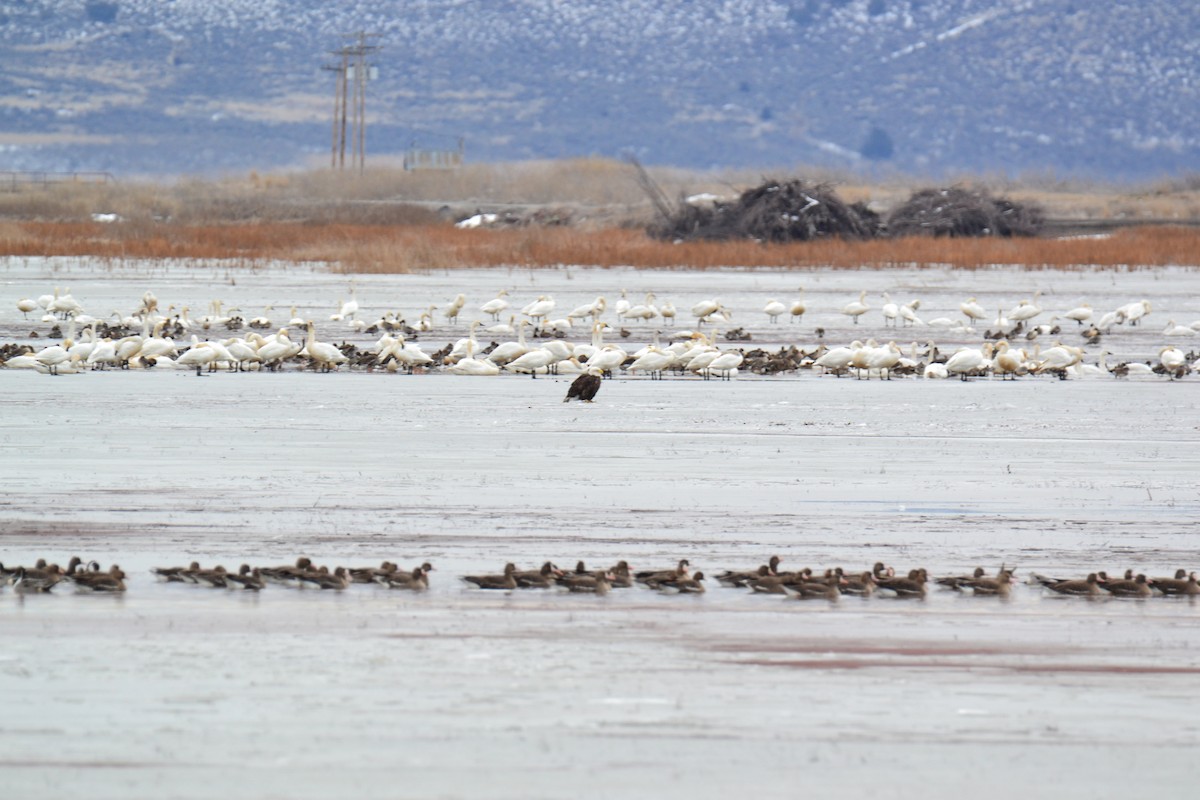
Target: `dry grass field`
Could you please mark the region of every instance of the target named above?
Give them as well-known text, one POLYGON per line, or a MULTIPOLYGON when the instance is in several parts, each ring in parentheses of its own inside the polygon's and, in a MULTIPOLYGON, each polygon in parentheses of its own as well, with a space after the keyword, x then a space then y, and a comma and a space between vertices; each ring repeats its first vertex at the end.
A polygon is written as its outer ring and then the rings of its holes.
MULTIPOLYGON (((1033 268, 1116 267, 1197 263, 1200 242, 1200 180, 1193 177, 1141 187, 1088 185, 1041 178, 1019 182, 969 177, 955 182, 1044 207, 1048 218, 1085 227, 1145 223, 1115 231, 1111 236, 1025 239, 908 239, 855 242, 836 240, 769 246, 751 242, 672 243, 653 240, 641 231, 654 212, 628 164, 592 159, 500 165, 471 165, 455 171, 408 172, 395 167, 375 168, 365 175, 324 170, 208 180, 184 179, 169 183, 140 181, 24 187, 0 195, 0 255, 85 255, 112 262, 136 258, 225 259, 253 266, 275 260, 322 262, 346 272, 391 272, 500 265, 555 266, 566 264, 702 269, 734 265, 743 267, 947 265, 973 269, 994 264, 1022 264, 1033 268), (551 209, 571 225, 459 231, 452 222, 477 211, 528 213, 531 209, 551 209)), ((918 189, 941 184, 901 176, 865 183, 860 177, 808 172, 804 178, 832 184, 846 202, 863 201, 884 214, 918 189)), ((670 199, 703 192, 731 197, 763 180, 764 174, 691 172, 655 168, 652 176, 670 199)))

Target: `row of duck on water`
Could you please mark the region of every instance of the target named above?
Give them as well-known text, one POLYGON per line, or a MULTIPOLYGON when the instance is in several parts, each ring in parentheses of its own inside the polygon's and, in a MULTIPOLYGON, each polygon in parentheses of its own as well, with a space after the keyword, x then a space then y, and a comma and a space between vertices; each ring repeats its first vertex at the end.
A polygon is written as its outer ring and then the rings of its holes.
MULTIPOLYGON (((901 574, 881 561, 860 572, 841 568, 780 570, 781 557, 772 555, 769 562, 751 570, 726 570, 712 576, 723 587, 746 589, 753 593, 834 601, 845 595, 863 597, 926 598, 930 585, 949 591, 987 597, 1008 598, 1017 584, 1016 569, 1003 566, 990 576, 982 566, 967 574, 931 578, 923 567, 901 574)), ((275 566, 252 566, 244 563, 235 574, 219 565, 208 569, 193 561, 189 566, 157 567, 150 571, 160 581, 211 588, 260 591, 271 585, 342 592, 357 584, 376 585, 398 590, 427 591, 433 566, 428 562, 409 569, 387 560, 376 567, 317 566, 309 557, 299 557, 294 563, 275 566)), ((625 559, 610 567, 594 570, 581 561, 569 572, 548 560, 538 569, 523 570, 510 562, 498 573, 460 576, 465 585, 482 590, 560 589, 570 593, 606 594, 612 590, 639 586, 665 593, 704 594, 706 575, 692 569, 687 558, 668 568, 635 571, 625 559)), ((1051 577, 1032 572, 1025 582, 1055 595, 1097 598, 1108 596, 1138 598, 1157 596, 1197 597, 1200 593, 1196 572, 1177 569, 1172 577, 1148 577, 1129 569, 1120 577, 1110 577, 1106 571, 1095 571, 1082 578, 1051 577)), ((0 567, 0 585, 11 585, 18 594, 48 593, 62 584, 84 592, 117 593, 126 591, 126 575, 117 564, 104 571, 97 561, 85 562, 77 556, 71 558, 66 569, 40 560, 32 567, 0 567)))

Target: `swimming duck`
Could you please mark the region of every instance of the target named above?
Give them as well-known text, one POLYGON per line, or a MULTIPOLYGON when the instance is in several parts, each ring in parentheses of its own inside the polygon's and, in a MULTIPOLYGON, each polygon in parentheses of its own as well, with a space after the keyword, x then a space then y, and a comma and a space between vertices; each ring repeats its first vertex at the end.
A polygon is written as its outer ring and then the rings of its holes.
POLYGON ((505 566, 503 575, 463 576, 463 580, 475 584, 479 589, 510 590, 519 588, 515 575, 517 571, 516 565, 510 562, 505 566))

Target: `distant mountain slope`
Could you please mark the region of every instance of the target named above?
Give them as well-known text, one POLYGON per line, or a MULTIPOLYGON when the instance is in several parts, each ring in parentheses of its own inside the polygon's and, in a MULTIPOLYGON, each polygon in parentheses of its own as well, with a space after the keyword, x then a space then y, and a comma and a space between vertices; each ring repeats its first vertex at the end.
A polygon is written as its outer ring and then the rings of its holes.
POLYGON ((0 8, 0 168, 178 173, 279 167, 328 156, 334 75, 320 69, 353 30, 377 33, 379 78, 369 88, 368 153, 396 155, 412 143, 438 148, 465 136, 469 159, 486 160, 636 153, 646 162, 695 166, 883 165, 926 174, 1044 172, 1133 179, 1196 169, 1200 162, 1200 7, 1176 0, 919 0, 439 0, 324 3, 317 0, 30 0, 0 8))

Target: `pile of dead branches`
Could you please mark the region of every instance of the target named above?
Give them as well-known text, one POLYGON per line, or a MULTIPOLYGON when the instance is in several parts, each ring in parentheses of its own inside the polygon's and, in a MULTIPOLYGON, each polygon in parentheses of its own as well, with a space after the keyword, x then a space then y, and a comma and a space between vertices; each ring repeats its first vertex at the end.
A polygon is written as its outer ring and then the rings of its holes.
POLYGON ((735 201, 696 205, 681 202, 674 209, 660 208, 659 218, 648 230, 655 238, 675 240, 720 240, 749 239, 773 243, 783 243, 835 237, 850 239, 866 239, 879 235, 880 217, 860 203, 846 205, 828 184, 815 184, 797 179, 788 181, 768 181, 743 193, 735 201))
POLYGON ((1043 211, 1035 204, 1021 204, 1005 198, 993 198, 986 190, 957 187, 931 188, 918 191, 888 215, 886 226, 889 236, 896 237, 920 235, 954 237, 991 237, 1038 236, 1044 221, 1043 211))

